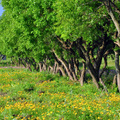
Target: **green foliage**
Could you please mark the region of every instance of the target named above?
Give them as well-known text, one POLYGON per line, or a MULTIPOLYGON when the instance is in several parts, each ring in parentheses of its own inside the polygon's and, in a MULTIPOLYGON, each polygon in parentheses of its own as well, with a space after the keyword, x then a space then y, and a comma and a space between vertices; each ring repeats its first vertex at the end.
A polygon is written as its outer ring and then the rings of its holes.
POLYGON ((8 56, 16 56, 24 58, 27 57, 31 57, 31 56, 37 60, 35 61, 42 61, 45 57, 45 55, 49 54, 50 44, 51 43, 47 40, 49 39, 50 41, 50 35, 52 35, 52 26, 51 28, 52 23, 54 20, 54 15, 52 11, 52 6, 51 6, 54 1, 48 0, 50 1, 40 1, 42 0, 37 1, 31 0, 32 1, 25 0, 27 1, 20 0, 16 1, 12 0, 8 2, 6 0, 2 0, 2 4, 6 10, 3 17, 1 21, 1 32, 3 35, 1 36, 0 41, 5 41, 1 43, 5 43, 1 46, 6 48, 1 48, 1 52, 6 54, 8 56), (6 23, 6 27, 5 25, 6 23))
POLYGON ((28 85, 28 83, 24 85, 23 86, 23 87, 26 92, 30 92, 34 90, 35 89, 35 85, 30 83, 28 85))
POLYGON ((98 30, 97 26, 99 25, 103 26, 108 29, 107 25, 104 26, 105 20, 105 18, 101 19, 103 14, 105 14, 105 7, 98 9, 101 3, 96 1, 90 2, 89 1, 89 0, 84 1, 84 0, 80 1, 76 0, 67 1, 61 0, 62 1, 56 0, 46 0, 48 1, 41 0, 35 1, 37 0, 24 0, 26 1, 20 0, 16 0, 18 1, 10 0, 9 2, 6 0, 2 0, 2 4, 5 10, 4 14, 1 20, 1 25, 0 30, 2 34, 0 41, 3 45, 0 51, 4 53, 9 56, 28 57, 34 57, 36 61, 41 61, 45 59, 46 55, 50 55, 50 50, 55 46, 59 48, 59 44, 58 46, 54 41, 54 38, 55 34, 61 36, 64 40, 65 42, 68 38, 72 41, 76 41, 76 39, 82 36, 86 42, 87 44, 92 43, 96 40, 98 40, 98 37, 102 35, 102 32, 98 30))
POLYGON ((28 58, 32 57, 38 62, 42 61, 47 57, 45 56, 49 56, 52 58, 51 52, 51 48, 56 50, 59 55, 60 53, 64 54, 60 51, 63 51, 65 56, 68 56, 68 53, 61 48, 60 48, 58 40, 56 43, 56 39, 55 36, 57 35, 61 37, 65 42, 68 38, 71 41, 76 41, 77 39, 78 38, 83 37, 83 38, 86 42, 86 44, 88 44, 92 47, 93 45, 102 35, 103 34, 99 26, 102 26, 107 31, 108 29, 113 30, 113 24, 111 21, 109 28, 107 24, 109 24, 108 20, 103 15, 107 13, 106 8, 104 7, 98 7, 102 4, 101 3, 97 1, 93 1, 89 2, 89 0, 80 0, 82 1, 76 0, 65 1, 63 0, 46 0, 48 1, 42 0, 24 0, 26 1, 20 0, 10 0, 9 2, 6 0, 2 0, 2 4, 5 10, 5 11, 0 21, 0 33, 1 31, 2 35, 0 38, 0 44, 1 42, 2 46, 0 49, 1 52, 6 54, 8 56, 15 56, 23 58, 30 57, 28 58))
POLYGON ((98 37, 102 35, 103 34, 100 30, 99 32, 98 26, 100 26, 107 27, 108 30, 108 27, 109 26, 104 26, 106 19, 107 18, 102 18, 105 10, 105 8, 102 8, 98 9, 98 8, 100 5, 100 3, 96 1, 92 1, 90 2, 89 0, 83 1, 85 0, 79 1, 78 0, 74 1, 75 0, 68 1, 60 0, 62 1, 56 0, 56 2, 54 4, 55 11, 56 15, 56 19, 57 21, 55 24, 55 32, 56 34, 61 36, 64 40, 70 39, 70 40, 74 41, 78 38, 82 36, 87 43, 93 42, 92 43, 96 40, 98 40, 98 37))

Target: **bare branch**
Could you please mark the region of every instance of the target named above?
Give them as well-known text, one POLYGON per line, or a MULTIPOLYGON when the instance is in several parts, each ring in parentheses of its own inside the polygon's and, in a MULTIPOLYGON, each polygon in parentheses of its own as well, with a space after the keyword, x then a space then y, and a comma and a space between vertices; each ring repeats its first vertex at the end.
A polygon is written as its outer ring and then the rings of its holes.
POLYGON ((109 54, 110 50, 109 50, 105 52, 104 57, 104 63, 105 63, 103 68, 99 76, 101 79, 101 77, 105 70, 107 65, 107 55, 109 54))
POLYGON ((72 41, 68 48, 65 43, 66 42, 64 42, 57 36, 58 41, 62 44, 65 49, 71 49, 72 47, 73 42, 72 41))

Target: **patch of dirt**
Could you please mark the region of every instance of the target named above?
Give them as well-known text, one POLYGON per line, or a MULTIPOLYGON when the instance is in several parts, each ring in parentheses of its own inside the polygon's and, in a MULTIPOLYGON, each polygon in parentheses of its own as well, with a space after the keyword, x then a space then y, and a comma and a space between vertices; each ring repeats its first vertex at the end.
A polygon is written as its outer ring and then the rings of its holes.
POLYGON ((29 69, 21 66, 6 66, 2 67, 2 65, 0 68, 17 68, 18 69, 20 68, 29 69))

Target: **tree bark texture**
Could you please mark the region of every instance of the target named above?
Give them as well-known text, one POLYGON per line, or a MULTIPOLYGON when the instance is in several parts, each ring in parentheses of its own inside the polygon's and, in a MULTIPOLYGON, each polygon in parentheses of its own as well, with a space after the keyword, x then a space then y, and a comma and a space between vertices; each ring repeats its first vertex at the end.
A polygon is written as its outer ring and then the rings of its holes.
POLYGON ((74 80, 71 74, 69 69, 64 60, 60 59, 56 53, 55 52, 54 50, 53 52, 55 56, 58 60, 60 63, 61 61, 61 63, 64 67, 70 79, 70 80, 74 80))
POLYGON ((82 87, 85 80, 85 78, 86 66, 85 62, 83 62, 83 69, 81 73, 81 75, 79 81, 81 85, 82 87))
POLYGON ((117 76, 117 84, 119 92, 120 92, 120 75, 119 62, 119 52, 117 51, 115 51, 115 64, 117 76))

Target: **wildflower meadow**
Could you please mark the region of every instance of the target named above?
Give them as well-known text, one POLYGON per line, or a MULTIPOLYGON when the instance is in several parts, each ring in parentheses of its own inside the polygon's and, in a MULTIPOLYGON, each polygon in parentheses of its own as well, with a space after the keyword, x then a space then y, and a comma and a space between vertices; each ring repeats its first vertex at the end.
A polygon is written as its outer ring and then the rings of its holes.
POLYGON ((26 70, 22 69, 2 69, 4 68, 0 69, 0 119, 3 120, 119 120, 120 118, 120 94, 114 92, 110 92, 106 93, 105 92, 101 90, 97 90, 97 89, 93 84, 92 82, 81 87, 79 82, 77 82, 69 81, 68 78, 62 77, 58 75, 54 75, 47 72, 30 72, 26 70))

